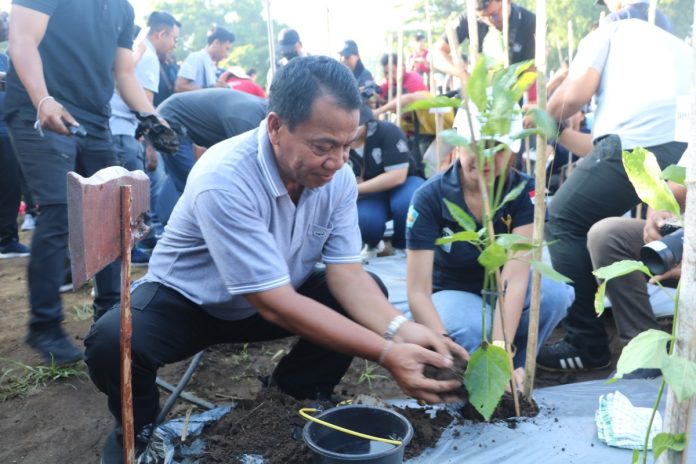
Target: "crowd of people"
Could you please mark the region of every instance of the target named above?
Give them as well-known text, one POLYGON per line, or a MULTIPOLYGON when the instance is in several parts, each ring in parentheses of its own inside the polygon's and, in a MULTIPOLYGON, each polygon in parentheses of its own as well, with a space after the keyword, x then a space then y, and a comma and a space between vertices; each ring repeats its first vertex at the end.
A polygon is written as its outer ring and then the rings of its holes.
MULTIPOLYGON (((177 63, 172 54, 187 21, 160 10, 151 13, 144 30, 136 34, 132 7, 124 0, 60 2, 21 0, 0 16, 0 41, 9 40, 9 57, 0 55, 6 86, 0 94, 4 117, 0 130, 0 259, 28 257, 29 320, 26 341, 48 363, 65 365, 85 359, 93 383, 106 394, 116 425, 104 444, 102 463, 122 462, 119 342, 120 262, 109 264, 94 277, 94 322, 82 348, 74 346, 62 328, 61 290, 69 282, 67 173, 72 170, 87 177, 110 165, 145 171, 150 179, 151 207, 146 219, 151 231, 132 251, 132 264, 148 266, 147 273, 133 285, 133 404, 138 447, 145 446, 158 411, 157 369, 219 343, 256 342, 298 335, 299 339, 265 382, 297 398, 329 398, 355 356, 375 361, 388 370, 406 394, 428 402, 448 401, 458 382, 426 379, 423 366, 449 367, 454 353, 466 358, 486 340, 496 345, 515 344, 515 377, 523 378, 532 277, 526 251, 519 251, 501 268, 506 316, 503 321, 499 293, 488 292, 480 248, 468 242, 435 242, 465 231, 443 198, 471 217, 477 231, 486 225, 480 175, 516 198, 500 206, 491 219, 494 232, 532 239, 535 180, 517 169, 524 148, 514 135, 532 122, 513 117, 510 132, 486 141, 497 150, 484 170, 469 147, 459 147, 427 174, 422 162, 438 131, 436 116, 427 111, 403 111, 401 120, 385 117, 410 103, 431 97, 430 73, 439 72, 466 84, 470 69, 449 41, 469 38, 469 17, 460 15, 453 35, 442 35, 429 52, 424 34, 416 34, 410 57, 385 52, 381 62, 384 80, 379 84, 362 61, 357 42, 347 39, 335 57, 309 55, 294 28, 281 30, 276 44, 280 57, 266 89, 255 82, 255 69, 220 65, 235 44, 235 33, 219 26, 210 30, 204 47, 177 63), (383 250, 385 239, 392 254, 405 257, 409 309, 402 313, 390 304, 379 276, 366 272, 362 265, 383 250), (139 121, 150 114, 176 133, 179 143, 176 153, 163 153, 139 136, 139 121), (33 231, 30 247, 19 242, 19 218, 33 231), (26 209, 18 219, 21 200, 26 209)), ((648 24, 647 0, 602 0, 611 12, 581 43, 576 57, 550 81, 548 111, 559 127, 552 151, 581 159, 575 171, 561 183, 550 202, 546 230, 552 267, 573 280, 571 285, 541 279, 538 367, 560 371, 607 368, 611 358, 604 319, 595 317, 593 299, 598 285, 591 271, 621 259, 636 257, 643 242, 657 238, 666 213, 649 211, 645 219, 620 217, 640 202, 621 163, 621 151, 644 147, 654 153, 661 168, 682 162, 686 146, 675 130, 676 100, 689 92, 691 69, 690 49, 674 35, 668 19, 658 10, 655 25, 648 24), (567 334, 558 342, 544 344, 561 320, 567 334), (655 60, 648 69, 641 65, 647 53, 655 60)), ((500 59, 504 1, 509 3, 509 61, 514 64, 535 58, 535 14, 509 0, 478 0, 476 21, 481 52, 500 59)), ((625 343, 643 330, 658 327, 647 296, 645 279, 634 272, 607 286, 618 334, 625 343)), ((442 117, 444 127, 486 138, 474 105, 442 117)), ((682 207, 685 201, 684 188, 670 184, 682 207)), ((534 105, 534 91, 525 103, 534 105)))

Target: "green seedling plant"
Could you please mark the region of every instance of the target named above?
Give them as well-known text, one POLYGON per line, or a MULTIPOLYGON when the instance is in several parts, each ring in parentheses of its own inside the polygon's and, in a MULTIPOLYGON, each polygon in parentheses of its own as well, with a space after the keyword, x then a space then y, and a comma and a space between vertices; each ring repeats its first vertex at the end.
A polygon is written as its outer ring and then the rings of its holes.
POLYGON ((364 359, 364 366, 361 372, 358 380, 358 384, 363 384, 361 383, 367 382, 369 390, 371 391, 373 390, 373 386, 372 382, 377 379, 383 379, 387 378, 385 375, 377 374, 375 372, 379 365, 371 363, 364 359))
MULTIPOLYGON (((642 451, 634 450, 631 463, 647 462, 651 427, 666 386, 670 387, 680 402, 693 397, 696 392, 696 363, 673 353, 675 343, 667 344, 675 340, 678 311, 679 287, 674 298, 674 314, 671 334, 652 329, 642 332, 632 339, 623 349, 617 364, 616 375, 608 382, 614 382, 628 373, 640 368, 661 369, 662 379, 647 429, 642 451)), ((671 211, 681 224, 682 220, 681 210, 674 196, 664 180, 669 180, 684 185, 685 169, 677 166, 670 166, 661 172, 654 154, 642 148, 636 148, 631 152, 623 151, 622 158, 625 170, 639 197, 655 211, 671 211)), ((598 315, 603 314, 606 285, 609 280, 635 272, 641 272, 650 278, 655 278, 642 261, 624 260, 596 270, 593 274, 601 281, 595 296, 595 310, 598 315)), ((653 457, 656 462, 659 456, 666 450, 683 451, 687 445, 685 433, 672 434, 668 433, 657 433, 652 440, 653 457)), ((654 282, 662 287, 659 280, 654 282)))
POLYGON ((94 314, 93 307, 91 303, 84 303, 73 306, 74 316, 76 320, 81 321, 87 320, 92 318, 94 314))
MULTIPOLYGON (((529 259, 527 254, 536 247, 527 237, 510 233, 510 218, 499 218, 508 224, 508 233, 496 234, 492 223, 496 215, 506 203, 513 201, 524 191, 526 180, 514 187, 503 196, 503 191, 507 181, 511 151, 507 150, 502 164, 504 168, 496 180, 493 175, 485 176, 484 169, 490 167, 489 172, 493 172, 494 158, 503 146, 496 142, 503 138, 522 139, 534 135, 544 134, 549 136, 555 133, 556 125, 546 111, 535 109, 528 112, 535 122, 535 128, 523 130, 515 134, 510 133, 513 119, 522 117, 522 113, 517 103, 537 76, 531 71, 532 61, 505 67, 485 56, 480 56, 467 82, 466 95, 463 99, 440 97, 419 101, 407 107, 406 111, 448 106, 468 113, 472 117, 470 103, 476 107, 481 128, 480 137, 476 137, 473 127, 468 127, 469 138, 454 130, 443 131, 441 136, 449 145, 466 147, 475 156, 483 205, 482 227, 478 228, 475 219, 453 203, 443 198, 445 205, 462 230, 450 236, 438 239, 435 244, 440 245, 461 241, 472 244, 481 252, 478 261, 484 269, 484 294, 492 297, 483 299, 482 312, 483 341, 480 348, 472 353, 462 380, 469 393, 469 401, 488 422, 509 384, 513 396, 517 415, 519 410, 516 386, 512 385, 513 364, 511 351, 491 344, 486 331, 486 313, 488 304, 495 308, 505 317, 505 284, 501 277, 501 269, 510 259, 522 259, 528 261, 533 269, 549 279, 565 282, 570 281, 542 262, 529 259)), ((514 334, 503 334, 509 348, 514 334)))
POLYGON ((64 366, 58 366, 54 364, 48 365, 31 366, 14 360, 6 359, 1 360, 8 363, 13 366, 0 369, 0 402, 2 402, 16 398, 23 398, 30 394, 46 387, 49 383, 64 379, 76 377, 86 377, 86 375, 83 364, 79 364, 64 366))

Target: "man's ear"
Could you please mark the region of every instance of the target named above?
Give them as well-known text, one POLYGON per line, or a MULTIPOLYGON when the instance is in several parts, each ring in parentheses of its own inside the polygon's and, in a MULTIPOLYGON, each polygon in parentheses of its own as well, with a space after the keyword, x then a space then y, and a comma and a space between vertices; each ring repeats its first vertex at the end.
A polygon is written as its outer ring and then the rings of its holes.
POLYGON ((283 122, 281 118, 275 112, 270 112, 267 117, 267 125, 270 143, 275 146, 279 143, 279 135, 283 122))

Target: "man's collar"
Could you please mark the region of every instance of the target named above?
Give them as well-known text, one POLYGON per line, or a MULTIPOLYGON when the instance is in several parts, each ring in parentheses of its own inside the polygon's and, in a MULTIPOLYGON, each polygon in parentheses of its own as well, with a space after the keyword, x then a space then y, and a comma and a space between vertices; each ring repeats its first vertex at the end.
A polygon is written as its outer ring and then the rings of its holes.
POLYGON ((264 181, 270 193, 276 198, 288 194, 286 187, 280 176, 277 163, 270 140, 268 130, 267 119, 261 122, 257 135, 258 139, 258 148, 257 161, 261 170, 264 181))

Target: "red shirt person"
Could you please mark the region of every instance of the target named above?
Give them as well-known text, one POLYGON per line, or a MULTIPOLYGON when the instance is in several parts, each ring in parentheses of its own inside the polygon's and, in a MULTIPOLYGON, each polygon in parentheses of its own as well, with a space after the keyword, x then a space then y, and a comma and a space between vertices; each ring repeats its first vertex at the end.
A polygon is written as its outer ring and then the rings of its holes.
POLYGON ((253 81, 241 67, 233 66, 228 69, 229 76, 226 81, 227 85, 232 89, 243 92, 263 98, 267 98, 267 95, 264 89, 253 81))
MULTIPOLYGON (((407 72, 402 66, 402 88, 404 93, 411 93, 428 89, 421 75, 414 72, 407 72)), ((389 89, 388 77, 389 75, 389 54, 384 54, 381 61, 385 77, 384 81, 380 87, 380 97, 385 100, 387 100, 389 89)), ((397 72, 397 54, 391 54, 392 64, 391 74, 392 78, 392 96, 396 96, 397 72)))

